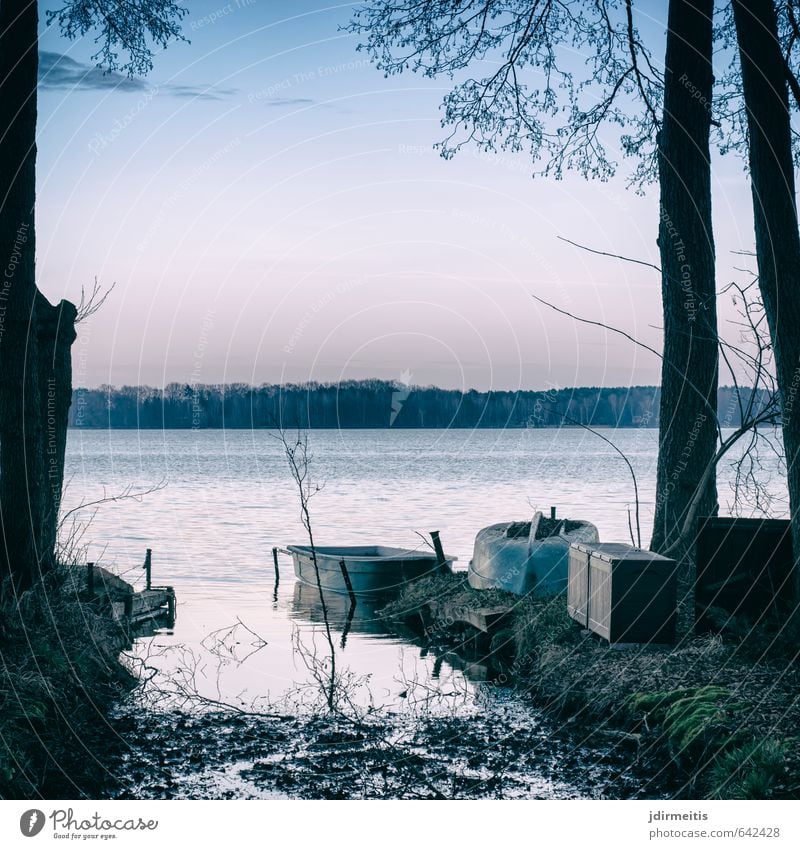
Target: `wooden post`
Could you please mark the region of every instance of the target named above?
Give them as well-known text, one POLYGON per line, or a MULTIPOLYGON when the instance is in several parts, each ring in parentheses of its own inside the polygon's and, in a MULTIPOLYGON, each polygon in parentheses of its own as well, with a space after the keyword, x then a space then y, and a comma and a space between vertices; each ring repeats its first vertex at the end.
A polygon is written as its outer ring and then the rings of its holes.
POLYGON ((174 627, 176 616, 176 596, 173 587, 167 587, 168 594, 167 598, 168 606, 168 627, 174 627))
POLYGON ((444 572, 449 572, 446 559, 440 538, 439 531, 431 531, 430 533, 437 559, 437 566, 439 571, 444 572))
POLYGON ((94 570, 95 563, 90 561, 87 565, 87 592, 90 598, 94 598, 94 579, 95 575, 94 570))
POLYGON ((273 557, 275 581, 274 579, 273 598, 273 602, 276 603, 278 599, 278 592, 280 576, 278 556, 278 547, 273 547, 272 551, 273 557))
POLYGON ((551 506, 550 511, 550 517, 553 521, 554 520, 556 519, 556 506, 551 506))
POLYGON ((355 595, 351 599, 351 603, 348 612, 341 638, 340 646, 343 651, 346 646, 346 640, 351 628, 354 615, 356 608, 355 595))
POLYGON ((275 586, 277 587, 279 583, 280 575, 279 570, 278 551, 278 547, 273 547, 272 552, 273 556, 275 579, 275 586))
POLYGON ((341 559, 339 563, 345 585, 347 589, 351 604, 351 607, 354 608, 356 604, 356 598, 344 559, 341 559))
POLYGON ((146 573, 146 589, 149 590, 151 589, 151 581, 152 559, 152 549, 148 548, 146 551, 146 555, 145 562, 143 567, 146 573))

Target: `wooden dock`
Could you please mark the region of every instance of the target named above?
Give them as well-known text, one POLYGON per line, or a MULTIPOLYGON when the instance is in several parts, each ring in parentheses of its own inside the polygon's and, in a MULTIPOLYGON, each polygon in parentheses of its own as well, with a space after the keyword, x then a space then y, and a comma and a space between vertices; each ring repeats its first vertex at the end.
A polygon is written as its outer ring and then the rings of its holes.
POLYGON ((112 600, 115 619, 122 623, 134 626, 150 620, 165 617, 174 623, 175 615, 175 595, 173 587, 163 587, 129 593, 121 599, 112 600))
POLYGON ((114 619, 126 633, 135 634, 136 630, 157 623, 164 627, 173 628, 176 616, 176 596, 173 586, 151 586, 152 551, 148 548, 143 568, 146 573, 146 587, 138 592, 133 585, 95 563, 88 563, 83 568, 83 577, 79 575, 81 567, 76 567, 77 588, 88 600, 110 604, 114 619))
POLYGON ((513 611, 513 605, 506 605, 479 607, 474 607, 467 605, 459 605, 452 602, 431 600, 428 604, 431 619, 435 622, 469 625, 482 633, 489 634, 503 626, 513 611))

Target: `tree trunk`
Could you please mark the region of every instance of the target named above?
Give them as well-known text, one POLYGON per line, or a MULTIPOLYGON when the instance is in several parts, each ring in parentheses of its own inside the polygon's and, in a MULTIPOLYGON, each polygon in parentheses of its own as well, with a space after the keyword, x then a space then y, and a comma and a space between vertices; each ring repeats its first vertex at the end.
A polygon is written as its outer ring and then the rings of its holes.
POLYGON ((800 238, 796 205, 787 83, 782 53, 777 34, 776 10, 772 0, 734 0, 733 9, 741 62, 743 90, 749 130, 749 160, 753 201, 756 250, 760 289, 774 349, 777 383, 781 395, 783 436, 786 459, 794 554, 794 592, 796 601, 800 602, 800 397, 800 296, 797 279, 800 272, 800 238))
POLYGON ((42 569, 50 568, 54 564, 58 525, 58 519, 64 479, 64 467, 69 411, 72 400, 72 378, 71 347, 76 337, 75 326, 77 311, 73 304, 63 299, 57 307, 52 306, 41 293, 37 293, 36 307, 38 334, 38 378, 41 405, 40 418, 44 423, 43 429, 46 484, 44 496, 40 546, 42 569))
POLYGON ((0 217, 0 411, 0 528, 2 535, 0 562, 3 577, 11 576, 17 588, 27 585, 38 573, 41 551, 39 543, 42 525, 44 460, 42 452, 40 407, 37 374, 37 340, 35 310, 35 181, 38 51, 38 4, 33 0, 0 0, 0 217))
MULTIPOLYGON (((715 259, 711 212, 710 132, 713 79, 712 62, 712 26, 713 0, 671 0, 669 7, 663 121, 658 140, 658 162, 661 194, 658 244, 661 256, 664 333, 655 519, 651 549, 663 552, 677 541, 690 504, 715 453, 717 438, 718 345, 716 316, 715 259)), ((680 563, 679 588, 686 610, 691 611, 694 556, 693 540, 683 542, 673 554, 680 563)), ((716 483, 712 475, 702 497, 701 514, 712 515, 717 509, 716 483)))

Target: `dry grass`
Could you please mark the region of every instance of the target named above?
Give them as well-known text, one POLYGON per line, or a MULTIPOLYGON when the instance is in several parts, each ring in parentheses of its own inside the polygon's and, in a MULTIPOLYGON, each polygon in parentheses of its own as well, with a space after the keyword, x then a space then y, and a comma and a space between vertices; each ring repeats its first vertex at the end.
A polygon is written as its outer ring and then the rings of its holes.
POLYGON ((67 571, 59 570, 14 600, 7 592, 0 606, 0 798, 73 798, 91 794, 95 779, 103 772, 104 756, 111 734, 106 718, 107 705, 134 682, 116 657, 122 645, 119 629, 106 611, 85 599, 67 571))

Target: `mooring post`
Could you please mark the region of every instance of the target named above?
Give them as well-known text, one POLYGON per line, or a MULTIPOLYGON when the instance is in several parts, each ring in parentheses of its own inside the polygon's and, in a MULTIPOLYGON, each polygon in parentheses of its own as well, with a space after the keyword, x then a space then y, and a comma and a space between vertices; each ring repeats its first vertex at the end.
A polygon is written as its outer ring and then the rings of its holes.
POLYGON ((176 595, 173 587, 167 587, 168 617, 168 627, 174 627, 176 616, 176 595))
POLYGON ((95 562, 87 562, 87 592, 90 598, 94 598, 94 579, 95 575, 94 570, 95 562))
POLYGON ((446 559, 440 538, 440 532, 438 531, 431 531, 430 533, 437 559, 437 567, 439 571, 445 572, 449 572, 446 559))
POLYGON ((272 552, 273 556, 275 579, 275 586, 277 587, 279 583, 280 574, 279 573, 278 548, 273 546, 272 552))
POLYGON ((152 549, 148 548, 146 552, 145 562, 143 567, 146 573, 146 589, 149 590, 151 589, 151 581, 152 559, 152 549))
POLYGON ((355 607, 356 603, 356 598, 346 565, 345 560, 341 559, 339 564, 347 591, 350 598, 351 605, 351 609, 355 607))
POLYGON ((274 546, 272 550, 274 566, 274 574, 275 576, 273 592, 273 603, 277 603, 280 576, 278 556, 278 548, 274 546))
POLYGON ((340 644, 341 649, 344 650, 346 646, 346 640, 351 628, 356 608, 355 596, 351 596, 351 601, 346 620, 342 633, 340 644))
POLYGON ((550 517, 553 521, 554 520, 556 519, 556 506, 551 506, 550 511, 550 517))

